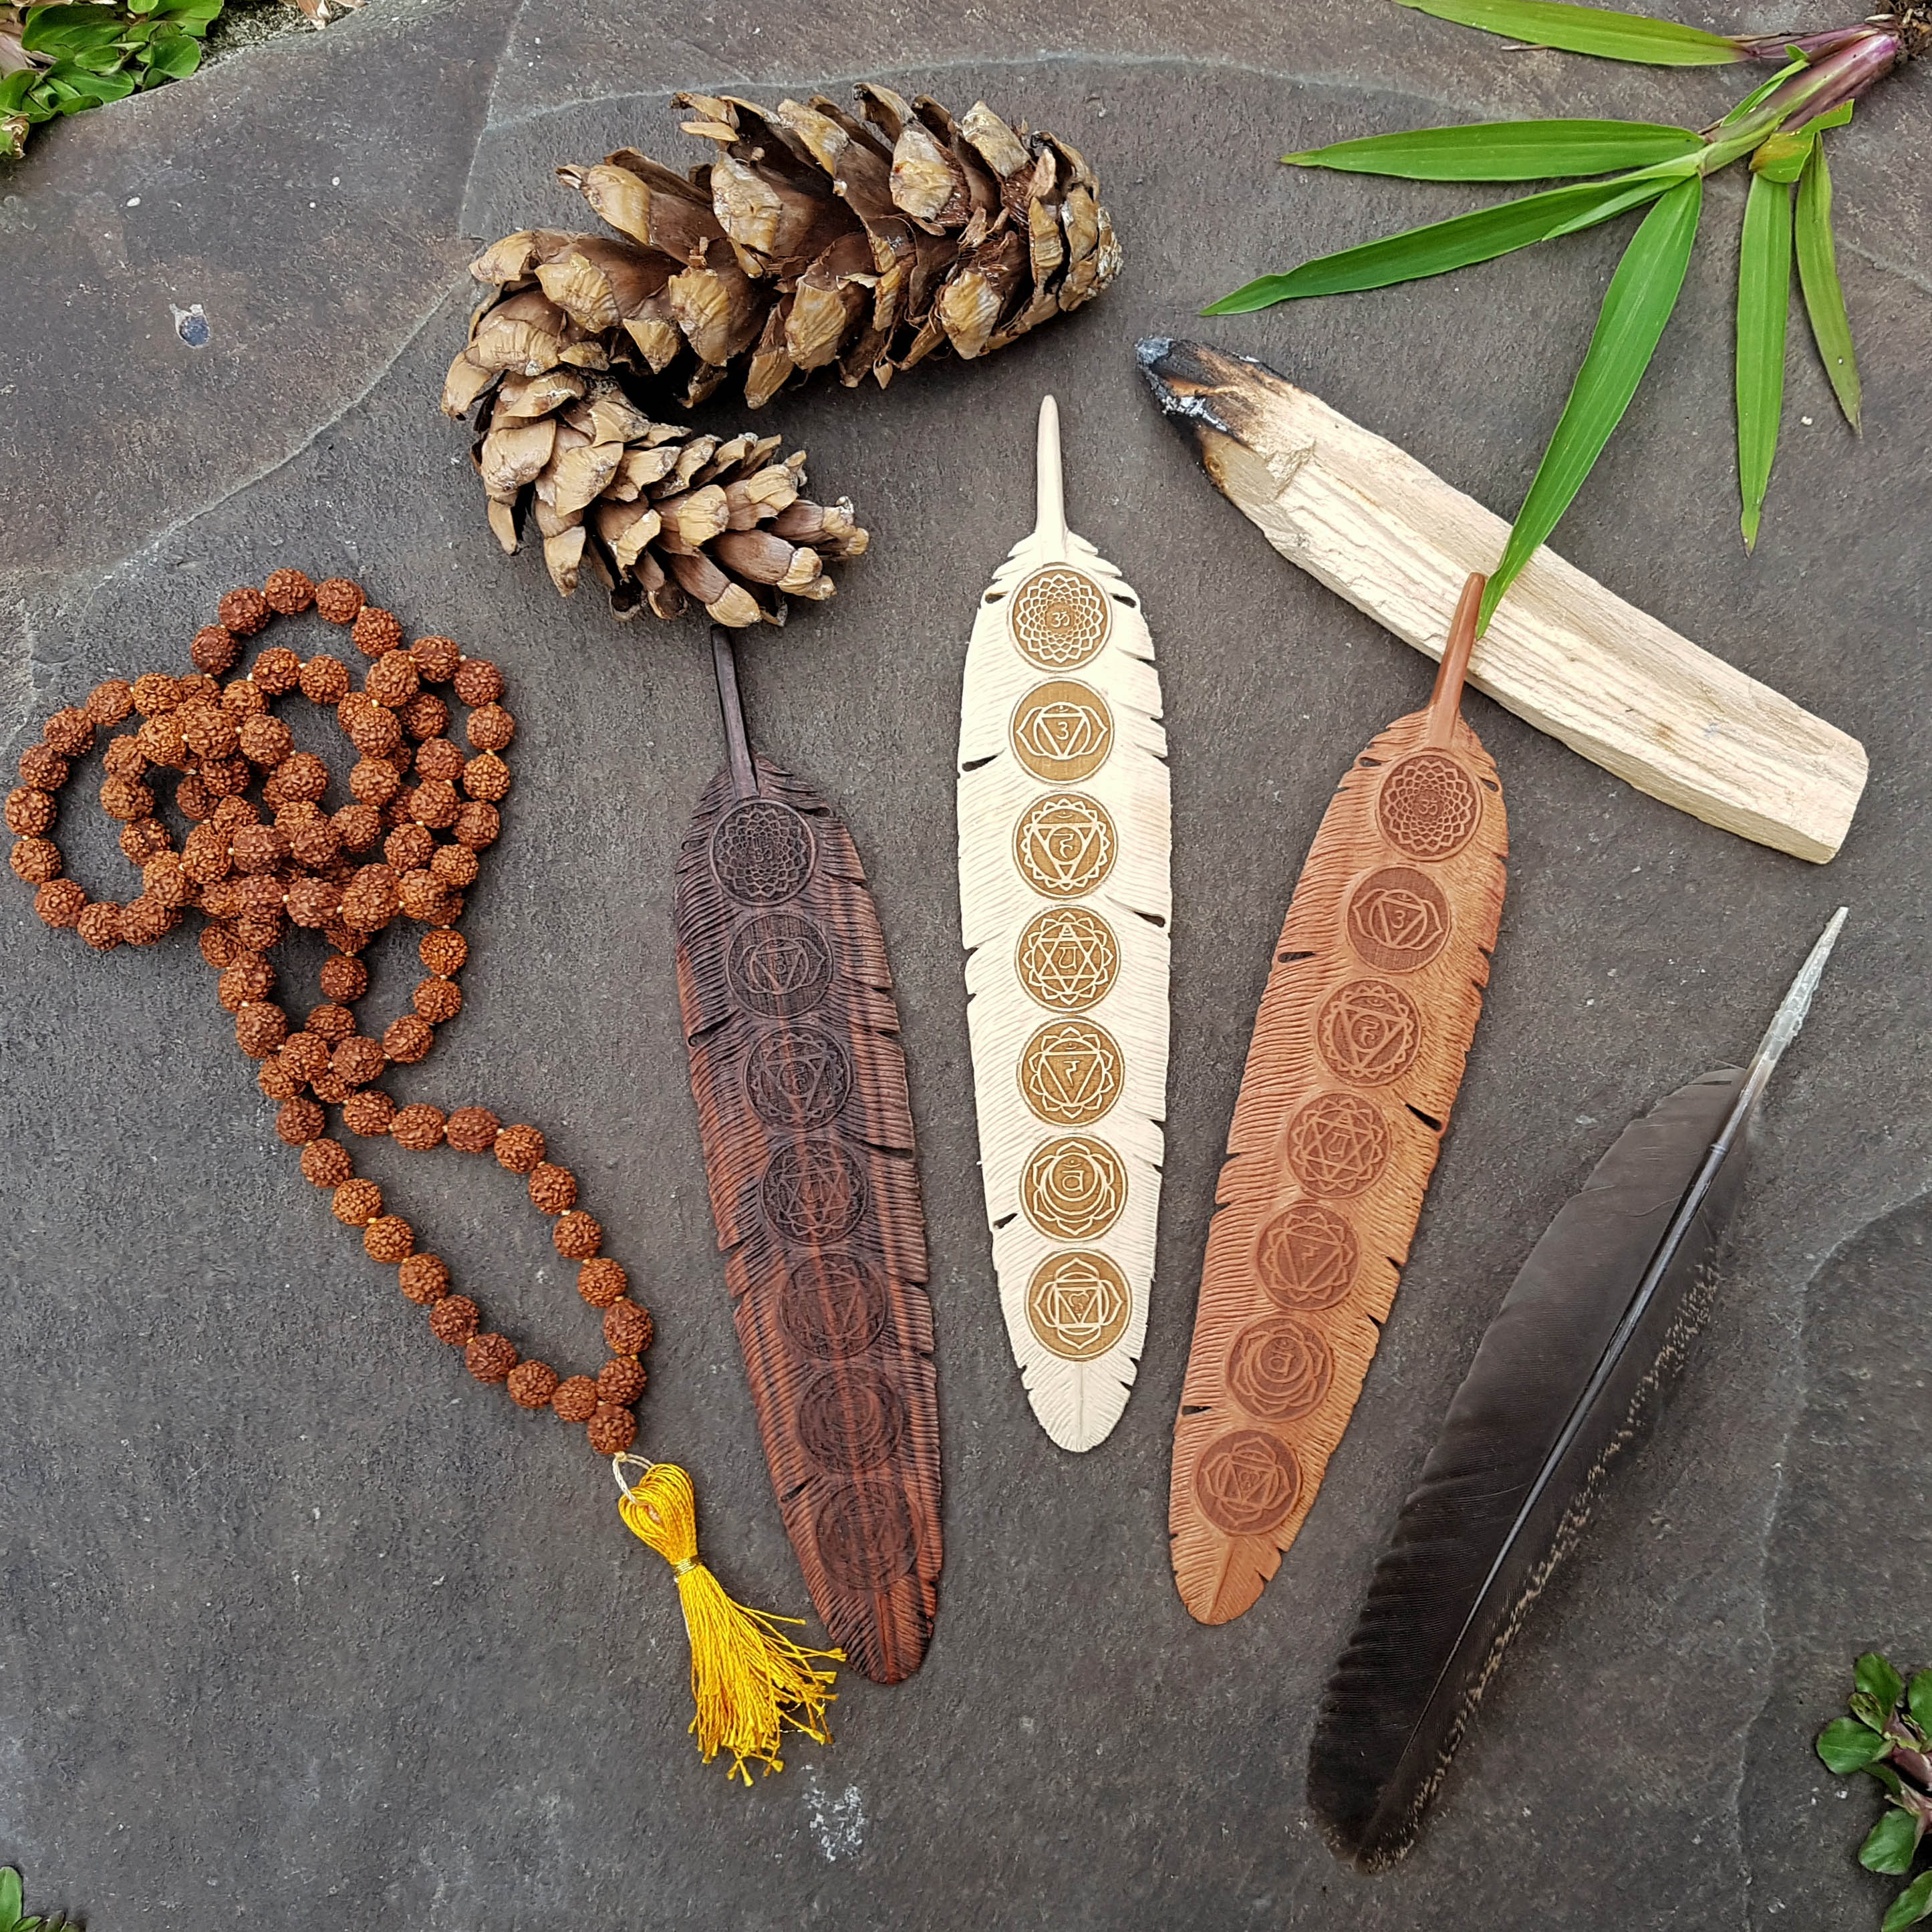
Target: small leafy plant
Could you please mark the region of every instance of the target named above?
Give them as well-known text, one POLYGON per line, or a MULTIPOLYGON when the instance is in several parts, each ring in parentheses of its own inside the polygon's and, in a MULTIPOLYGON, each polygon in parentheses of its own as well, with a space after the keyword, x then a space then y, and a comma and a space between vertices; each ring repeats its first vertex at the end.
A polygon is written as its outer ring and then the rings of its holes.
MULTIPOLYGON (((1840 1776, 1863 1770, 1881 1783, 1888 1795, 1887 1808, 1860 1848, 1859 1861, 1869 1870, 1896 1876, 1909 1874, 1932 1815, 1932 1668, 1920 1671, 1907 1683, 1885 1656, 1875 1652, 1859 1657, 1855 1667, 1855 1688, 1848 1703, 1852 1715, 1833 1720, 1816 1738, 1816 1753, 1828 1768, 1840 1776)), ((1898 1894, 1882 1919, 1882 1932, 1897 1932, 1932 1916, 1932 1868, 1928 1868, 1898 1894)))
POLYGON ((1250 313, 1286 300, 1379 288, 1456 270, 1648 208, 1611 280, 1590 344, 1481 604, 1481 624, 1569 506, 1635 394, 1679 296, 1699 228, 1706 178, 1748 158, 1749 170, 1736 308, 1735 371, 1742 537, 1754 547, 1774 455, 1784 399, 1785 346, 1793 256, 1811 330, 1841 410, 1855 431, 1860 424, 1860 386, 1831 227, 1832 185, 1822 136, 1850 120, 1856 101, 1894 68, 1932 44, 1932 0, 1909 0, 1857 26, 1801 36, 1732 36, 1563 0, 1400 0, 1415 10, 1540 47, 1664 67, 1778 62, 1779 69, 1709 128, 1602 119, 1532 120, 1418 129, 1288 154, 1286 164, 1427 181, 1568 182, 1309 261, 1287 273, 1264 275, 1208 306, 1207 315, 1250 313))
POLYGON ((20 8, 0 4, 0 158, 19 159, 32 127, 185 76, 200 66, 206 32, 222 10, 222 0, 52 0, 48 4, 20 8))
POLYGON ((23 1899, 21 1876, 16 1869, 0 1868, 0 1932, 77 1932, 64 1918, 22 1916, 23 1899))

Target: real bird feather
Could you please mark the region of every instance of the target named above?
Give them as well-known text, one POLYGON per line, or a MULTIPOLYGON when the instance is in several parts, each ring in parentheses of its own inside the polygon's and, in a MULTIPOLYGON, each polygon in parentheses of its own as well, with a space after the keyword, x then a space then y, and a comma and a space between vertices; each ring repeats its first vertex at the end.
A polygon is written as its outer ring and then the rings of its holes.
POLYGON ((1012 550, 981 599, 968 652, 962 697, 958 799, 961 906, 983 1184, 1004 1321, 1034 1413, 1056 1444, 1083 1451, 1103 1441, 1123 1413, 1145 1335, 1160 1188, 1169 1028, 1170 800, 1159 679, 1140 600, 1117 569, 1064 521, 1057 406, 1048 396, 1040 410, 1036 528, 1012 550))
POLYGON ((1292 896, 1252 1038, 1210 1232, 1174 1443, 1168 1518, 1176 1582, 1188 1610, 1203 1623, 1226 1622, 1253 1604, 1300 1530, 1356 1403, 1397 1286, 1474 1034, 1503 903, 1508 830, 1496 767, 1458 711, 1483 580, 1472 577, 1454 616, 1430 706, 1393 722, 1354 762, 1326 812, 1292 896))
POLYGON ((1491 1676, 1528 1606, 1582 1531, 1605 1470, 1641 1435, 1707 1311, 1714 1287, 1713 1262, 1743 1184, 1757 1102, 1778 1058, 1797 1030, 1844 915, 1841 910, 1818 943, 1749 1069, 1713 1071, 1676 1091, 1624 1130, 1534 1247, 1484 1338, 1376 1573, 1349 1645, 1329 1682, 1310 1749, 1308 1796, 1336 1853, 1374 1870, 1407 1850, 1491 1676))
POLYGON ((836 812, 802 782, 748 748, 727 634, 712 632, 731 756, 701 796, 679 861, 675 908, 680 1002, 718 1239, 773 1487, 816 1608, 834 1640, 868 1677, 894 1683, 917 1669, 932 1630, 941 1558, 939 1436, 923 1215, 898 1017, 878 916, 851 836, 836 812))

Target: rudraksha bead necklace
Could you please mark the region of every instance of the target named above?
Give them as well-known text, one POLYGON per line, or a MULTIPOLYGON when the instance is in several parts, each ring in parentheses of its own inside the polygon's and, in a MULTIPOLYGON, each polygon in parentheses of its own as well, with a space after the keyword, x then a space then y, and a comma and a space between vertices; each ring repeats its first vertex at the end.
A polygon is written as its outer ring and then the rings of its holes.
POLYGON ((206 918, 200 941, 242 1052, 260 1063, 258 1085, 280 1108, 275 1128, 374 1260, 398 1268, 400 1288, 480 1382, 502 1384, 514 1402, 584 1426, 591 1448, 608 1457, 631 1448, 653 1330, 650 1312, 628 1297, 625 1270, 602 1252, 603 1228, 578 1203, 576 1177, 548 1158, 544 1136, 531 1125, 502 1126, 487 1108, 398 1104, 376 1082, 390 1066, 422 1060, 438 1024, 459 1012, 467 943, 455 927, 512 782, 504 752, 515 732, 496 667, 434 635, 405 645, 400 622, 343 578, 316 584, 286 568, 226 595, 192 645, 194 674, 109 680, 47 721, 4 805, 15 873, 34 887, 39 916, 100 950, 158 942, 192 909, 206 918), (610 1357, 596 1375, 560 1375, 484 1326, 477 1302, 454 1291, 449 1269, 385 1203, 376 1183, 356 1177, 346 1144, 326 1133, 332 1106, 347 1132, 424 1152, 442 1145, 495 1159, 525 1180, 532 1204, 554 1220, 554 1245, 578 1267, 580 1294, 601 1313, 610 1357), (121 850, 141 871, 141 892, 125 904, 95 898, 68 876, 52 837, 59 791, 105 733, 102 808, 123 824, 121 850), (424 926, 418 952, 428 975, 380 1037, 358 1031, 355 1007, 370 986, 360 952, 399 915, 424 926), (324 810, 331 773, 321 758, 297 749, 272 703, 295 692, 333 708, 359 758, 347 776, 351 802, 324 810), (349 632, 368 664, 359 690, 342 659, 268 647, 242 676, 219 683, 272 619, 310 610, 349 632), (320 971, 322 1001, 298 1028, 271 996, 278 976, 268 956, 292 926, 320 928, 334 950, 320 971), (158 814, 154 779, 175 773, 173 803, 192 826, 179 846, 158 814), (450 704, 430 687, 446 686, 466 709, 467 756, 450 737, 450 704), (261 779, 260 807, 245 794, 261 779))

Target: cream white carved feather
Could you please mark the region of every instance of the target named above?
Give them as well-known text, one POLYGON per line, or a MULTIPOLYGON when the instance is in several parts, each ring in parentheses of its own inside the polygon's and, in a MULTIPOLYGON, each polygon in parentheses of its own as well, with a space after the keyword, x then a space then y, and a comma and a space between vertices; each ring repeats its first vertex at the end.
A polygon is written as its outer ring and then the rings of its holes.
POLYGON ((962 698, 958 793, 962 917, 983 1180, 1003 1312, 1034 1412, 1054 1442, 1082 1451, 1103 1441, 1123 1412, 1144 1337, 1158 1213, 1169 1028, 1170 800, 1159 679, 1140 600, 1117 569, 1064 521, 1057 406, 1042 402, 1037 449, 1037 527, 1010 553, 981 600, 968 648, 962 698))

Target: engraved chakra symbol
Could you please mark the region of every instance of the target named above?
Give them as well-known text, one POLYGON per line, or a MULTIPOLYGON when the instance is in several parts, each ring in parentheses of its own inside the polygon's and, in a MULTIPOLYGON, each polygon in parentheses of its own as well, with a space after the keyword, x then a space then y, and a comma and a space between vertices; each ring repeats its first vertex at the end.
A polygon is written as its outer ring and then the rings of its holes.
POLYGON ((886 1294, 880 1280, 844 1255, 802 1256, 792 1268, 778 1297, 778 1318, 788 1336, 806 1354, 820 1360, 839 1360, 864 1353, 884 1330, 888 1313, 886 1294))
POLYGON ((1230 1348, 1226 1370, 1228 1389, 1244 1409, 1258 1418, 1279 1423, 1297 1419, 1316 1410, 1326 1395, 1334 1375, 1333 1357, 1321 1336, 1304 1323, 1288 1316, 1272 1316, 1253 1322, 1240 1333, 1230 1348))
POLYGON ((821 1372, 805 1389, 796 1412, 797 1434, 808 1454, 824 1468, 854 1474, 878 1466, 896 1455, 905 1431, 908 1414, 902 1396, 891 1380, 877 1368, 863 1367, 821 1372))
POLYGON ((1386 981, 1363 980, 1345 983, 1329 996, 1317 1017, 1316 1037, 1322 1058, 1339 1077, 1358 1084, 1378 1086, 1396 1079, 1412 1065, 1421 1046, 1422 1022, 1419 1012, 1406 994, 1386 981))
POLYGON ((1010 606, 1009 623, 1016 645, 1026 656, 1046 670, 1072 669, 1086 663, 1098 653, 1108 634, 1112 616, 1107 598, 1090 578, 1066 566, 1053 566, 1037 572, 1020 587, 1010 606))
POLYGON ((1042 1346, 1061 1358, 1079 1361, 1100 1355, 1117 1342, 1127 1327, 1132 1304, 1124 1275, 1109 1258, 1098 1252, 1079 1251, 1052 1256, 1036 1270, 1028 1291, 1027 1310, 1030 1327, 1042 1346))
POLYGON ((814 854, 812 832, 800 814, 771 800, 754 799, 734 806, 720 821, 712 833, 710 850, 713 870, 722 888, 734 898, 749 904, 772 904, 793 897, 805 886, 812 871, 814 854))
POLYGON ((898 1486, 874 1480, 862 1480, 838 1485, 818 1507, 813 1532, 819 1556, 832 1581, 841 1588, 856 1591, 884 1591, 913 1569, 917 1557, 916 1538, 906 1502, 898 1486))
POLYGON ((1374 872, 1356 889, 1346 915, 1348 937, 1356 952, 1368 963, 1384 970, 1405 973, 1418 970, 1435 958, 1448 940, 1450 927, 1450 908, 1440 889, 1425 874, 1408 868, 1390 867, 1374 872))
POLYGON ((1376 810, 1381 828, 1389 841, 1411 856, 1426 861, 1443 861, 1460 850, 1474 834, 1481 816, 1481 801, 1475 784, 1450 757, 1430 750, 1412 754, 1392 766, 1382 781, 1376 810))
POLYGON ((1044 896, 1060 898, 1076 898, 1093 890, 1108 874, 1117 854, 1117 837, 1111 818, 1098 802, 1077 792, 1054 793, 1037 800, 1022 818, 1014 837, 1016 862, 1030 885, 1044 896))
POLYGON ((1036 1115, 1055 1124, 1072 1126, 1087 1125, 1106 1114, 1120 1096, 1124 1064, 1118 1046, 1106 1030, 1089 1021, 1052 1022, 1036 1030, 1022 1052, 1018 1080, 1028 1104, 1036 1115))
POLYGON ((1010 736, 1016 755, 1034 776, 1050 782, 1084 779, 1105 763, 1111 748, 1113 729, 1110 711, 1099 692, 1072 680, 1057 680, 1036 687, 1022 701, 1013 716, 1010 736))
POLYGON ((1300 1468, 1290 1449, 1264 1431, 1248 1429, 1219 1438, 1204 1454, 1196 1473, 1195 1489, 1204 1513, 1226 1533, 1234 1536, 1261 1534, 1274 1529, 1292 1510, 1299 1495, 1300 1468))
POLYGON ((1030 1156, 1022 1178, 1021 1198, 1024 1213, 1034 1226, 1051 1238, 1076 1242, 1096 1238, 1114 1224, 1125 1206, 1127 1188, 1126 1173, 1118 1155, 1102 1142, 1086 1136, 1072 1136, 1044 1142, 1030 1156))
POLYGON ((813 1028, 775 1030, 758 1039, 746 1061, 746 1090, 754 1108, 761 1118, 775 1126, 806 1128, 822 1125, 842 1112, 850 1091, 851 1069, 844 1050, 833 1037, 813 1028))
POLYGON ((1273 1299, 1285 1306, 1314 1310, 1330 1306, 1343 1299, 1352 1282, 1358 1260, 1358 1244, 1350 1224, 1337 1212, 1314 1202, 1294 1202, 1264 1223, 1256 1243, 1255 1265, 1261 1283, 1273 1299))
POLYGON ((866 1180, 856 1162, 839 1146, 830 1142, 807 1142, 782 1148, 767 1166, 760 1184, 765 1218, 779 1233, 794 1241, 835 1243, 850 1233, 863 1216, 866 1206, 866 1180))
POLYGON ((1318 1095, 1304 1105, 1289 1122, 1286 1132, 1286 1155, 1291 1167, 1308 1191, 1316 1195, 1346 1198, 1361 1193, 1375 1184, 1386 1166, 1392 1149, 1389 1130, 1382 1114, 1371 1103, 1352 1095, 1329 1093, 1318 1095))
POLYGON ((727 953, 726 972, 734 997, 746 1010, 766 1018, 791 1018, 808 1012, 824 1001, 832 981, 833 964, 829 946, 820 929, 808 920, 793 914, 765 914, 748 919, 734 935, 727 953))
POLYGON ((1016 967, 1024 988, 1039 1004, 1062 1012, 1078 1012, 1096 1004, 1111 990, 1118 973, 1119 955, 1117 938, 1104 919, 1086 908, 1055 908, 1037 915, 1024 929, 1016 946, 1016 967))

